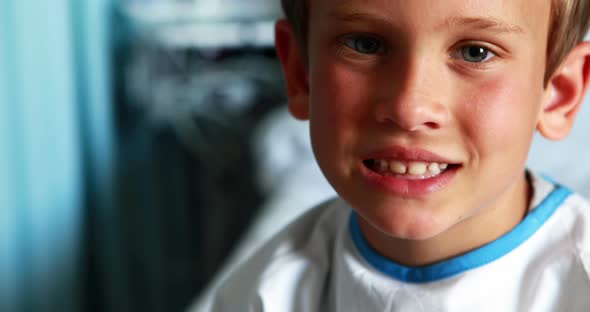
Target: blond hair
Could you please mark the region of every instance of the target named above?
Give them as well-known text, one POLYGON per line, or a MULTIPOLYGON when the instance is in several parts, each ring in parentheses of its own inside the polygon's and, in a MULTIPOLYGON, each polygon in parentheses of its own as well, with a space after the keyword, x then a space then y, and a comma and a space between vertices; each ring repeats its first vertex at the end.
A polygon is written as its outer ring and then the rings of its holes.
POLYGON ((590 0, 552 0, 550 25, 548 37, 547 58, 545 81, 549 79, 570 51, 579 43, 583 41, 590 25, 590 0))
MULTIPOLYGON (((579 42, 583 41, 590 25, 590 0, 552 0, 550 24, 548 35, 547 58, 545 77, 545 83, 549 79, 567 55, 579 42)), ((309 0, 281 0, 282 6, 286 17, 291 25, 302 49, 306 54, 308 39, 308 16, 309 12, 308 3, 309 0)))

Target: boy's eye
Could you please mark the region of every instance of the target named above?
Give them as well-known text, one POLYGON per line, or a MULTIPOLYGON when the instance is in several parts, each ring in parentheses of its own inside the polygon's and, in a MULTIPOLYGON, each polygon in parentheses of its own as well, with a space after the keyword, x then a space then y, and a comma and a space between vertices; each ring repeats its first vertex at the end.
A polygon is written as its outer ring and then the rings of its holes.
POLYGON ((496 55, 484 47, 475 45, 468 45, 463 47, 458 51, 461 55, 460 56, 464 61, 472 63, 481 63, 487 61, 496 55))
POLYGON ((344 38, 343 43, 348 47, 362 54, 375 54, 384 52, 384 46, 383 41, 379 39, 374 37, 363 35, 357 36, 351 36, 344 38))

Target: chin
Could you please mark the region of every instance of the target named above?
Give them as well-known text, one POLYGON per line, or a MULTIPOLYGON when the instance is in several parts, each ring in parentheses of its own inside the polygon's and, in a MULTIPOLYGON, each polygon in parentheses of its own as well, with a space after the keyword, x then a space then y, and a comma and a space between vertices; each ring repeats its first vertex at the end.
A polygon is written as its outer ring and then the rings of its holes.
POLYGON ((412 226, 400 227, 396 227, 387 229, 383 229, 382 232, 393 238, 406 240, 419 241, 424 241, 432 239, 445 232, 446 228, 441 229, 437 228, 420 225, 410 225, 412 226))
POLYGON ((448 230, 450 226, 447 221, 447 218, 423 211, 417 214, 415 208, 410 211, 403 211, 389 212, 387 217, 377 216, 372 220, 380 220, 377 222, 370 222, 376 229, 390 237, 399 239, 420 241, 432 239, 448 230))

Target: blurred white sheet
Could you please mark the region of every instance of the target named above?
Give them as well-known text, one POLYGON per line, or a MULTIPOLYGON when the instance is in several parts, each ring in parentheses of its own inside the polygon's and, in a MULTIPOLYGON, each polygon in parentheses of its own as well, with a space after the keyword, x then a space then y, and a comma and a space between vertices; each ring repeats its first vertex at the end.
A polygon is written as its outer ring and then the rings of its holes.
POLYGON ((255 136, 254 147, 255 158, 258 162, 258 179, 260 188, 268 195, 268 199, 261 209, 253 224, 246 233, 223 267, 221 271, 188 310, 192 312, 209 311, 211 297, 215 289, 223 279, 262 245, 295 218, 317 204, 335 195, 334 191, 324 178, 315 161, 310 145, 308 123, 295 120, 288 112, 286 104, 278 110, 272 113, 261 123, 255 136))

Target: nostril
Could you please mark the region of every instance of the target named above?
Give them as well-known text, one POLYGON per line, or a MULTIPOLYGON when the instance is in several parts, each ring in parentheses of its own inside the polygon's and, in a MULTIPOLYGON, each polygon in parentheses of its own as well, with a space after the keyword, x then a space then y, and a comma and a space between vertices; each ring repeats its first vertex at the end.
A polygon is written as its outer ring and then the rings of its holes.
POLYGON ((417 98, 412 95, 404 97, 400 96, 394 98, 381 100, 375 108, 374 114, 376 121, 385 126, 389 126, 394 125, 399 128, 408 131, 430 130, 443 128, 448 125, 451 118, 451 114, 450 107, 444 103, 445 99, 433 99, 429 97, 421 97, 417 98))
POLYGON ((378 115, 377 122, 380 124, 387 127, 396 127, 408 131, 417 131, 431 129, 439 129, 443 127, 444 121, 438 119, 427 111, 412 111, 409 113, 404 114, 393 112, 389 115, 385 114, 378 115))
POLYGON ((426 122, 424 125, 429 128, 434 129, 439 129, 440 127, 440 125, 438 123, 434 122, 426 122))

